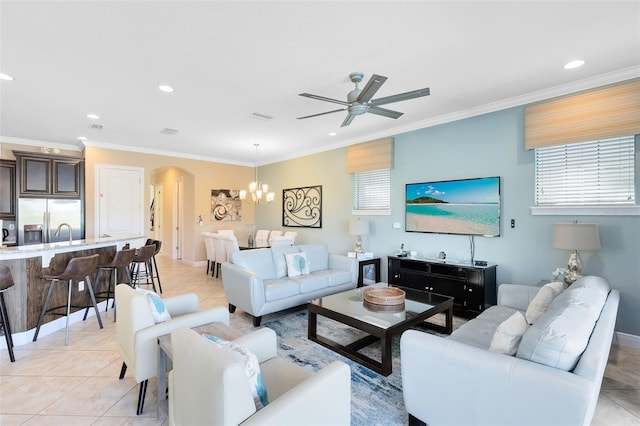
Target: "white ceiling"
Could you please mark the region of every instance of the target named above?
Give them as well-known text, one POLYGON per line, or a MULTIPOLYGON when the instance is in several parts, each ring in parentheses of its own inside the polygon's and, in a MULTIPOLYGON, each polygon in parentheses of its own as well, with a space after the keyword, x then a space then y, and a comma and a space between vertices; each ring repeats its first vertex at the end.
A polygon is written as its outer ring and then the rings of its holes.
POLYGON ((87 145, 161 153, 250 165, 256 160, 253 143, 260 143, 258 164, 265 164, 364 141, 631 78, 640 77, 640 1, 592 1, 335 1, 1 1, 0 6, 0 71, 16 78, 0 83, 1 120, 0 134, 5 142, 37 141, 50 147, 78 147, 78 136, 88 136, 87 145), (353 87, 347 76, 354 71, 364 72, 366 82, 373 73, 389 77, 375 98, 430 86, 430 96, 384 106, 406 113, 396 120, 371 114, 357 117, 349 127, 339 128, 346 114, 341 112, 299 121, 296 117, 333 110, 341 106, 298 96, 302 91, 342 100, 353 87), (587 63, 579 69, 565 70, 562 65, 580 57, 587 63), (254 111, 275 117, 269 121, 248 118, 254 111), (174 94, 161 93, 157 88, 161 83, 175 87, 174 94), (172 137, 159 133, 164 127, 178 130, 172 137), (88 128, 91 122, 104 125, 101 131, 88 128), (100 115, 99 121, 86 118, 87 112, 100 115))

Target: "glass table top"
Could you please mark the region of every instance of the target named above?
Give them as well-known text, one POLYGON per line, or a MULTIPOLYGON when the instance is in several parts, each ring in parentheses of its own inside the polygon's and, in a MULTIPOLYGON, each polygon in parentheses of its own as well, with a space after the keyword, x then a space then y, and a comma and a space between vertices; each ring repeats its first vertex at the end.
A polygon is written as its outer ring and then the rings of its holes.
MULTIPOLYGON (((345 315, 376 326, 381 328, 386 329, 427 311, 440 303, 446 302, 450 297, 403 288, 406 294, 404 304, 398 305, 373 305, 363 300, 363 290, 370 286, 352 289, 344 292, 334 294, 310 301, 309 303, 325 309, 345 315)), ((387 287, 387 283, 379 283, 374 285, 387 287)))

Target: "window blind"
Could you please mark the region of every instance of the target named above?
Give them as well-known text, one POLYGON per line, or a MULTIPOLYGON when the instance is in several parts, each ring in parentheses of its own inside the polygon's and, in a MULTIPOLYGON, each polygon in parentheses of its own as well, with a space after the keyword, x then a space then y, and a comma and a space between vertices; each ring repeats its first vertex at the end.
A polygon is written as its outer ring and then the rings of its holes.
POLYGON ((640 133, 640 78, 612 85, 554 99, 530 105, 525 108, 525 148, 530 149, 625 136, 640 133))
POLYGON ((354 174, 354 210, 386 210, 390 209, 390 169, 383 169, 381 170, 367 171, 354 174))
POLYGON ((635 140, 634 135, 616 138, 535 149, 535 162, 536 206, 599 206, 610 205, 631 206, 635 205, 635 140))
POLYGON ((389 169, 393 169, 393 138, 385 138, 360 144, 349 146, 347 152, 347 173, 355 173, 374 170, 389 169))

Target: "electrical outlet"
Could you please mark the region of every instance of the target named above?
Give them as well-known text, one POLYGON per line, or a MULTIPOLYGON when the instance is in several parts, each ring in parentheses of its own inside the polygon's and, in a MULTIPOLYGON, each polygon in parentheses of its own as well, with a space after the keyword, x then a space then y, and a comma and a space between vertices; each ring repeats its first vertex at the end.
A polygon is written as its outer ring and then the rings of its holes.
POLYGON ((84 291, 85 283, 84 281, 79 281, 78 284, 78 290, 80 291, 84 291))

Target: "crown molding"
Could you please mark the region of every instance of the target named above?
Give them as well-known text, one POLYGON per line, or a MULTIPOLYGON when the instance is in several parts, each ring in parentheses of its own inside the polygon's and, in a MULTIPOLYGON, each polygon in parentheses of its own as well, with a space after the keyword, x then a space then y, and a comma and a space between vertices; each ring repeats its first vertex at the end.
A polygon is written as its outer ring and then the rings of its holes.
POLYGON ((255 164, 251 163, 230 160, 216 157, 188 154, 174 151, 153 149, 138 147, 120 145, 116 144, 92 141, 88 141, 83 142, 86 147, 91 147, 114 150, 139 153, 162 156, 174 157, 195 160, 242 166, 255 167, 255 164))
POLYGON ((84 149, 84 145, 81 142, 73 144, 67 144, 51 142, 34 140, 28 139, 18 138, 0 135, 0 143, 5 143, 10 144, 32 146, 43 148, 57 149, 71 151, 76 151, 80 152, 84 149))

